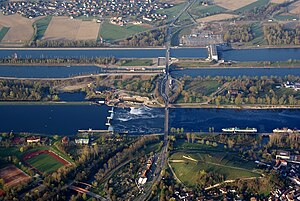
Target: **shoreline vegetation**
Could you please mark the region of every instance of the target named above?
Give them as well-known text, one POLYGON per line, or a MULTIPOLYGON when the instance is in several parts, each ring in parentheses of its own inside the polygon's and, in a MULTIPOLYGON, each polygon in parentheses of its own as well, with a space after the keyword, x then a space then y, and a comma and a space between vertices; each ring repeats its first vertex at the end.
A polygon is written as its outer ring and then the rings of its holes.
MULTIPOLYGON (((214 105, 207 105, 196 103, 187 103, 183 104, 176 104, 170 105, 169 109, 170 108, 187 108, 218 109, 230 109, 245 110, 243 109, 252 110, 266 110, 275 109, 273 110, 280 109, 300 109, 300 105, 222 105, 218 106, 214 105)), ((87 100, 85 101, 0 101, 0 105, 93 105, 97 103, 87 100)), ((138 104, 140 105, 134 104, 123 104, 120 106, 117 105, 113 107, 123 108, 138 107, 146 106, 152 108, 164 108, 164 105, 138 104)), ((112 106, 114 105, 110 105, 104 104, 108 106, 112 106)))

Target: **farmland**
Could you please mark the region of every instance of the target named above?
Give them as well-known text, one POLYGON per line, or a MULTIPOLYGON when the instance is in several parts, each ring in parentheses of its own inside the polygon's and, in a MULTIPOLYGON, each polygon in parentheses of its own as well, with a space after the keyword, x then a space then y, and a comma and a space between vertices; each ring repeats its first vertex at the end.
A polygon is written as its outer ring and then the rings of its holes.
POLYGON ((233 152, 229 152, 219 147, 213 147, 205 145, 199 144, 192 144, 184 143, 178 146, 181 148, 185 148, 179 151, 172 154, 170 158, 170 163, 177 177, 185 184, 189 186, 195 186, 197 183, 198 175, 200 171, 211 172, 223 175, 225 180, 229 180, 243 178, 257 177, 260 175, 252 171, 255 166, 254 162, 245 160, 237 156, 237 154, 233 152), (182 156, 189 157, 194 160, 188 160, 182 156))
POLYGON ((96 21, 85 21, 73 19, 71 19, 67 17, 53 17, 46 30, 43 39, 46 40, 63 40, 61 41, 68 40, 96 40, 98 36, 98 33, 100 24, 95 22, 96 21))
POLYGON ((223 13, 225 14, 218 14, 210 16, 203 18, 198 19, 197 22, 207 22, 218 21, 230 19, 237 18, 238 16, 239 15, 227 14, 223 13))
POLYGON ((41 37, 43 37, 46 30, 47 29, 50 22, 52 18, 51 16, 47 16, 43 18, 39 20, 38 20, 34 23, 35 31, 34 41, 35 40, 39 40, 43 38, 41 37))
POLYGON ((6 16, 2 14, 0 14, 0 26, 6 27, 9 28, 9 29, 3 38, 1 42, 4 43, 14 43, 23 44, 31 40, 32 36, 33 36, 34 30, 32 25, 34 21, 40 19, 38 18, 34 19, 36 20, 25 18, 17 14, 6 16))
POLYGON ((289 6, 289 12, 293 14, 300 14, 300 1, 297 1, 293 3, 289 6))
POLYGON ((9 27, 1 27, 0 30, 0 43, 2 40, 9 30, 9 27))
POLYGON ((10 165, 4 168, 0 169, 0 178, 4 180, 4 184, 9 187, 15 186, 19 183, 28 181, 30 178, 28 175, 18 168, 13 165, 10 165))
POLYGON ((214 0, 214 3, 219 6, 225 8, 229 10, 236 10, 246 6, 254 2, 256 2, 256 0, 245 0, 241 1, 231 0, 214 0))

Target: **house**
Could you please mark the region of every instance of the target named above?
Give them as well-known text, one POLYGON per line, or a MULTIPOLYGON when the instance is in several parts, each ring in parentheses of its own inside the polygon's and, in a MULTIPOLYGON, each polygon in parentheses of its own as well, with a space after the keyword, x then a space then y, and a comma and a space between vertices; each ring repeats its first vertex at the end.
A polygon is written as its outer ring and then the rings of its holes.
POLYGON ((290 158, 290 152, 288 151, 278 150, 277 152, 276 159, 282 159, 289 160, 290 158))
POLYGON ((63 144, 68 144, 69 142, 69 137, 65 136, 64 136, 61 141, 63 144))
POLYGON ((78 144, 82 144, 80 145, 87 144, 85 145, 89 144, 89 139, 87 138, 82 138, 80 139, 75 139, 75 143, 78 144))
POLYGON ((33 137, 29 137, 26 139, 27 143, 35 143, 40 142, 41 138, 36 136, 31 136, 33 137))

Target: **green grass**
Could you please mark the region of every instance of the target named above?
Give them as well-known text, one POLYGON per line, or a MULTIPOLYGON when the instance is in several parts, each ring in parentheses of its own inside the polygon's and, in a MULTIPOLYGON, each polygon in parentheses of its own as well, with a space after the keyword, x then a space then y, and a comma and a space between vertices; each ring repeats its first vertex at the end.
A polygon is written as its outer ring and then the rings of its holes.
POLYGON ((222 7, 215 5, 203 6, 200 4, 195 4, 195 6, 192 6, 190 9, 190 14, 191 14, 199 18, 203 17, 220 13, 226 11, 226 9, 222 7))
POLYGON ((43 37, 46 30, 51 20, 52 20, 52 16, 47 16, 43 18, 36 21, 33 26, 35 27, 35 32, 34 41, 37 40, 43 39, 41 38, 43 37))
POLYGON ((59 168, 63 166, 61 163, 51 156, 44 153, 34 157, 27 160, 25 161, 30 164, 37 169, 42 172, 47 174, 55 171, 59 168))
POLYGON ((153 65, 153 61, 150 59, 135 59, 131 60, 122 60, 121 62, 121 66, 151 66, 153 65))
POLYGON ((273 18, 279 21, 290 21, 294 19, 298 19, 299 18, 295 15, 291 14, 286 14, 282 15, 277 15, 273 18))
POLYGON ((194 86, 188 85, 186 88, 186 90, 191 91, 196 91, 202 93, 206 96, 210 95, 218 89, 221 85, 221 84, 216 81, 212 80, 210 81, 206 81, 198 83, 198 81, 194 86))
POLYGON ((262 24, 260 22, 256 22, 251 25, 251 29, 254 35, 254 39, 248 43, 250 43, 250 45, 266 45, 267 43, 267 42, 264 37, 262 24))
POLYGON ((105 40, 107 41, 111 41, 123 39, 127 38, 136 34, 142 32, 149 30, 149 29, 142 26, 136 25, 127 25, 122 27, 117 25, 114 25, 108 22, 103 22, 103 23, 101 26, 99 35, 105 40))
POLYGON ((5 36, 7 32, 8 32, 10 28, 8 27, 2 27, 2 29, 0 31, 0 43, 5 36))
POLYGON ((257 8, 261 7, 268 4, 270 0, 259 0, 257 1, 252 3, 236 10, 235 9, 235 13, 243 13, 249 11, 250 11, 256 7, 257 8))
MULTIPOLYGON (((204 150, 197 152, 187 152, 189 151, 181 152, 177 152, 171 155, 170 159, 184 160, 183 155, 192 157, 194 159, 198 160, 198 163, 189 161, 187 159, 185 163, 171 163, 172 168, 179 179, 185 184, 189 186, 196 186, 197 182, 198 175, 200 171, 205 170, 205 172, 213 172, 221 174, 225 176, 225 180, 244 178, 254 177, 258 177, 260 175, 252 171, 255 166, 255 163, 251 161, 246 161, 239 157, 235 153, 231 153, 209 150, 204 150)), ((206 145, 202 145, 202 149, 205 146, 206 145)))
POLYGON ((169 21, 176 16, 177 16, 178 13, 185 7, 186 3, 182 3, 180 4, 174 5, 173 7, 165 9, 159 10, 156 12, 159 14, 163 14, 167 15, 167 17, 168 21, 169 21))

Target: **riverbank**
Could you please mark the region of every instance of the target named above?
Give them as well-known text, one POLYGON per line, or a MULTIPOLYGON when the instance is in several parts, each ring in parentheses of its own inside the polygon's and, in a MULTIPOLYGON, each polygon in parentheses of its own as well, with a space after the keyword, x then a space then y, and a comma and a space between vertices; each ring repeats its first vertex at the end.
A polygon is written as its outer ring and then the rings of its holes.
POLYGON ((253 110, 260 110, 285 109, 300 109, 300 105, 218 105, 220 106, 214 105, 201 105, 201 103, 190 103, 188 104, 174 104, 170 107, 173 108, 201 108, 206 109, 204 108, 211 109, 237 109, 244 110, 242 109, 253 110))

